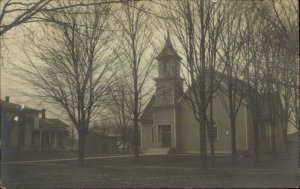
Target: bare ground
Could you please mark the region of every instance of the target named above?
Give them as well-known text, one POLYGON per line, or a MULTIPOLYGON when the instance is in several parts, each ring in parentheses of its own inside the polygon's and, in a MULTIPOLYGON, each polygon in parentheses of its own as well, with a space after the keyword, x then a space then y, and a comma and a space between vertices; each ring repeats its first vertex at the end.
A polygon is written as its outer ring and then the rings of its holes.
POLYGON ((215 167, 211 167, 207 170, 200 169, 199 156, 195 155, 157 155, 155 156, 142 156, 140 164, 133 164, 133 157, 123 157, 92 159, 87 159, 84 167, 79 167, 76 160, 62 160, 58 161, 22 163, 2 164, 2 178, 5 186, 9 188, 84 188, 116 187, 120 188, 129 187, 148 187, 155 188, 168 187, 172 188, 177 187, 215 187, 227 188, 238 187, 269 187, 278 187, 282 188, 291 187, 296 187, 299 185, 298 162, 297 158, 279 158, 274 161, 267 157, 263 158, 262 162, 258 164, 254 164, 252 160, 248 158, 240 158, 238 165, 232 165, 229 157, 217 157, 217 163, 215 167))

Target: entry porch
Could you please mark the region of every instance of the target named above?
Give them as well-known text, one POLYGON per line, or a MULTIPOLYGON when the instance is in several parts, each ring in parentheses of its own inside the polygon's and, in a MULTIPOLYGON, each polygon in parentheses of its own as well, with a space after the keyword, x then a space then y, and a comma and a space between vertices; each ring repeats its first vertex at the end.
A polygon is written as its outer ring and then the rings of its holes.
POLYGON ((33 150, 49 150, 64 149, 65 145, 64 142, 66 134, 67 134, 66 131, 56 130, 44 130, 40 129, 33 132, 32 139, 32 146, 33 150))
POLYGON ((170 148, 176 148, 176 130, 174 125, 172 124, 161 124, 159 125, 143 125, 141 130, 142 136, 141 135, 142 143, 142 149, 157 148, 165 148, 163 149, 170 148), (151 136, 148 134, 151 133, 151 136))

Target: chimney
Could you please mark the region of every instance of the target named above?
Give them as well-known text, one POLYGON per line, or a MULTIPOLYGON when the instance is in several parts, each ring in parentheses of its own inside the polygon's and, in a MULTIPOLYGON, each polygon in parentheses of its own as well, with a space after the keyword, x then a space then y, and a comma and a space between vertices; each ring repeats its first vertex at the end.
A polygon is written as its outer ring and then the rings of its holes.
POLYGON ((42 115, 42 118, 45 119, 46 109, 42 109, 41 111, 42 115))
POLYGON ((5 98, 6 103, 7 102, 9 102, 9 98, 11 97, 7 96, 5 98))

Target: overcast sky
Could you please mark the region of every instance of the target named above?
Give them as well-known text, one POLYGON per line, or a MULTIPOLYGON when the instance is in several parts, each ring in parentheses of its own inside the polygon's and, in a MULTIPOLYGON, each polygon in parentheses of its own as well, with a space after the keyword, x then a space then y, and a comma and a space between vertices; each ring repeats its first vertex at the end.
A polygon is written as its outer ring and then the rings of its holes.
MULTIPOLYGON (((10 102, 19 104, 23 104, 30 107, 40 109, 47 108, 47 117, 56 117, 62 113, 60 112, 56 112, 53 108, 46 104, 41 104, 40 99, 36 99, 23 94, 33 91, 29 85, 25 85, 20 78, 15 77, 12 73, 13 66, 10 64, 13 63, 21 65, 26 62, 26 58, 23 51, 30 45, 27 35, 31 35, 30 31, 33 31, 37 38, 42 31, 38 31, 38 26, 35 24, 26 24, 27 29, 24 27, 16 27, 8 32, 4 36, 4 40, 1 41, 1 52, 2 60, 4 65, 1 69, 1 100, 5 99, 5 96, 10 96, 10 102), (51 113, 53 110, 56 114, 51 113)), ((160 40, 162 44, 158 44, 160 49, 164 44, 164 40, 160 40)), ((179 47, 175 45, 177 51, 179 47)))

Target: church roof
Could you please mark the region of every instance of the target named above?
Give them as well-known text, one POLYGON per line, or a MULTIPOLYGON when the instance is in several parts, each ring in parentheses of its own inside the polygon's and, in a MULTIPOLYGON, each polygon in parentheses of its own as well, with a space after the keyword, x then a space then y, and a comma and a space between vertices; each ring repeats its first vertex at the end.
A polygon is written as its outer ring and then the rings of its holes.
POLYGON ((152 115, 153 111, 153 107, 155 106, 156 97, 157 96, 153 95, 147 106, 143 112, 140 118, 140 121, 146 123, 151 123, 153 122, 152 115))
MULTIPOLYGON (((264 102, 261 118, 263 119, 267 119, 270 117, 270 113, 269 108, 267 105, 269 101, 273 101, 275 100, 280 102, 280 97, 278 93, 274 93, 268 95, 264 94, 260 94, 261 98, 264 102)), ((156 97, 154 93, 151 99, 141 116, 140 120, 144 123, 152 123, 153 121, 152 112, 153 114, 153 109, 155 106, 155 101, 156 97)), ((241 90, 245 87, 246 87, 251 90, 256 90, 247 84, 249 83, 245 83, 241 80, 237 78, 234 78, 234 82, 236 82, 236 87, 241 90)), ((222 73, 221 72, 215 71, 216 75, 216 77, 219 77, 225 85, 227 85, 226 81, 229 77, 222 73)), ((251 104, 250 95, 249 97, 249 92, 244 96, 243 101, 246 104, 251 104)), ((184 95, 182 95, 175 104, 178 104, 184 99, 184 95)), ((281 108, 281 103, 280 103, 276 105, 277 112, 281 108)), ((185 95, 190 89, 190 88, 186 88, 185 95)), ((275 113, 280 113, 278 112, 275 113)))
POLYGON ((178 55, 171 42, 169 34, 168 34, 165 44, 165 45, 161 52, 158 54, 157 59, 168 58, 173 57, 179 59, 181 59, 179 55, 178 55))

